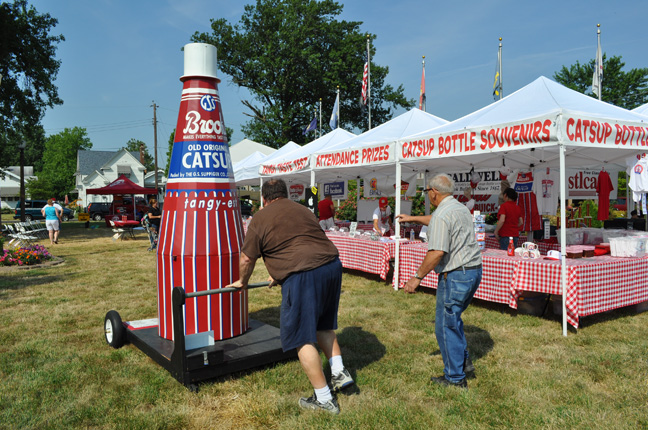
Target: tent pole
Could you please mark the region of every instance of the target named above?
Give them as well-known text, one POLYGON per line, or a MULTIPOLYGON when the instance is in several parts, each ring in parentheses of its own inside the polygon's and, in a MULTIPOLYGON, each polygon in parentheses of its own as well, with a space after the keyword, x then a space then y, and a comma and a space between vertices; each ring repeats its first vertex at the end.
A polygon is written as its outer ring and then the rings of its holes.
POLYGON ((560 217, 561 226, 560 233, 561 255, 561 272, 562 306, 562 320, 563 336, 567 336, 567 331, 566 290, 567 275, 566 258, 566 235, 567 226, 566 211, 566 197, 565 174, 565 148, 563 144, 559 144, 560 179, 560 206, 561 210, 560 217))
MULTIPOLYGON (((394 284, 393 289, 398 291, 399 283, 399 275, 398 277, 399 269, 400 243, 400 222, 397 218, 395 221, 395 236, 396 240, 395 249, 395 259, 393 279, 394 284)), ((399 161, 396 161, 396 166, 395 203, 395 215, 401 214, 401 165, 399 161)))
POLYGON ((260 185, 260 208, 262 208, 264 207, 263 203, 263 199, 261 193, 262 188, 263 184, 263 177, 259 177, 260 185))

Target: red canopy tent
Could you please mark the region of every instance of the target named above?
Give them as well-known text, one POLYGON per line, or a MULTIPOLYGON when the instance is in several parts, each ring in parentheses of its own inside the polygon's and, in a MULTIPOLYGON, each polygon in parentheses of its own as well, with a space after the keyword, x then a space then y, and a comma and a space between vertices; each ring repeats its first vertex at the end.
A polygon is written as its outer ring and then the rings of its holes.
POLYGON ((157 190, 153 188, 149 188, 141 187, 130 180, 124 175, 122 175, 111 183, 101 188, 89 189, 85 192, 88 194, 108 195, 123 194, 141 194, 145 195, 152 194, 157 194, 157 190))
MULTIPOLYGON (((156 188, 147 188, 139 186, 123 175, 120 175, 116 180, 105 186, 100 188, 90 189, 86 190, 86 194, 109 195, 119 195, 130 194, 134 195, 138 194, 147 195, 151 194, 156 195, 158 194, 156 188)), ((133 198, 133 219, 135 219, 136 209, 136 204, 134 196, 133 198)))

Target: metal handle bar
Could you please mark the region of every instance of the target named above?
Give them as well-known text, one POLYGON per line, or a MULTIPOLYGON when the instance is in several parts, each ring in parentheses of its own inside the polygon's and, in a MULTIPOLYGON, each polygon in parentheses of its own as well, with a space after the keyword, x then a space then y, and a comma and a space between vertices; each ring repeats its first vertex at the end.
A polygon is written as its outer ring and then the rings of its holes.
MULTIPOLYGON (((242 289, 231 287, 227 288, 216 289, 201 291, 190 293, 186 293, 184 297, 189 298, 215 294, 220 294, 234 292, 242 291, 242 289)), ((269 286, 270 282, 261 282, 257 283, 248 284, 247 289, 251 289, 269 286)))

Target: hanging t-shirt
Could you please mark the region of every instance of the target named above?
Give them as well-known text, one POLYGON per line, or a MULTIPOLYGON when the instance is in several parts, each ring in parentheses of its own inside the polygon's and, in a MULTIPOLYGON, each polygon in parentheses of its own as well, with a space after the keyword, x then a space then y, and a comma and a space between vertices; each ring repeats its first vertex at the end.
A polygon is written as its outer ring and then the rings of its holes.
POLYGON ((610 204, 609 196, 610 192, 614 189, 612 182, 608 173, 603 169, 599 174, 597 182, 596 190, 598 194, 598 213, 597 220, 607 220, 609 217, 609 202, 610 204))
POLYGON ((530 172, 519 172, 513 189, 518 193, 518 199, 517 203, 523 214, 524 221, 521 231, 528 231, 541 230, 541 218, 538 211, 535 193, 533 191, 533 174, 530 172))
POLYGON ((630 172, 629 181, 629 185, 633 192, 633 202, 640 202, 642 194, 648 192, 648 158, 640 158, 633 166, 630 172))
POLYGON ((536 202, 539 215, 555 215, 558 207, 559 187, 560 181, 559 172, 554 169, 544 168, 535 170, 533 174, 534 179, 533 182, 532 190, 536 196, 536 202))

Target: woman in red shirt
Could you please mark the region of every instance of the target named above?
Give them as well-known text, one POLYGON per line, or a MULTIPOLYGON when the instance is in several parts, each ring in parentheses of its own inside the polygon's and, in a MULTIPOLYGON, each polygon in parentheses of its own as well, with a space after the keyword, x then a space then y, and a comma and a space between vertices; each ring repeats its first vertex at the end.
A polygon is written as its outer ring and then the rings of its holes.
POLYGON ((503 193, 504 202, 500 207, 498 213, 498 219, 495 230, 495 236, 499 241, 500 249, 505 250, 508 248, 509 238, 513 237, 515 247, 518 246, 519 231, 523 224, 522 211, 516 202, 518 196, 516 191, 511 188, 506 188, 503 193))

